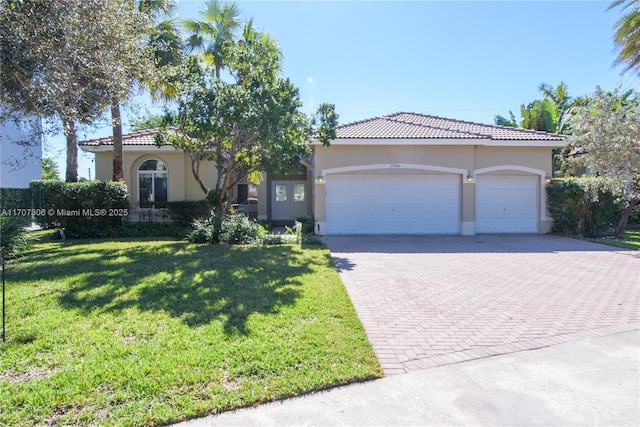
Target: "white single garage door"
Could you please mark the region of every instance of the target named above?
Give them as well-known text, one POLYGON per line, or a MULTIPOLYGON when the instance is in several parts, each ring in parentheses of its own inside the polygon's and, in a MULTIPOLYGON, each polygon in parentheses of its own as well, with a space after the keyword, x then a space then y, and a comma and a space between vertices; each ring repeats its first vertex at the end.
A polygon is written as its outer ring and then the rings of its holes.
POLYGON ((331 175, 326 178, 326 196, 327 234, 458 234, 460 226, 460 177, 456 175, 403 176, 397 175, 385 176, 331 175))
POLYGON ((477 175, 476 180, 476 233, 536 233, 538 228, 538 186, 539 176, 503 176, 477 175))

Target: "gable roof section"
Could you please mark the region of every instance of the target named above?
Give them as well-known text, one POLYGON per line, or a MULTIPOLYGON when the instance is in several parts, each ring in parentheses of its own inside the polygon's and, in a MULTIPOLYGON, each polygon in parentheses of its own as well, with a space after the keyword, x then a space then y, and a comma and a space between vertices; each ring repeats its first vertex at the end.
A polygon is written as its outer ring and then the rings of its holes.
MULTIPOLYGON (((148 130, 143 130, 126 134, 123 134, 123 146, 155 146, 155 136, 159 133, 159 129, 146 129, 148 130)), ((113 137, 111 136, 82 141, 77 144, 82 147, 92 147, 113 146, 113 137)))
POLYGON ((399 112, 393 114, 345 124, 336 128, 337 140, 362 139, 443 139, 476 140, 480 139, 498 141, 564 141, 564 137, 554 134, 530 130, 483 124, 414 113, 399 112))
MULTIPOLYGON (((336 129, 337 138, 332 143, 350 144, 357 141, 367 144, 375 144, 385 140, 389 140, 395 143, 402 143, 408 140, 420 144, 436 143, 443 144, 434 140, 450 140, 460 144, 494 145, 498 146, 511 145, 526 145, 530 142, 534 145, 559 147, 565 145, 565 137, 555 134, 531 130, 483 124, 409 112, 399 112, 392 114, 340 125, 336 129)), ((156 148, 155 136, 159 133, 159 129, 150 129, 129 133, 123 135, 123 147, 143 147, 156 148)), ((113 137, 109 136, 79 142, 79 146, 86 151, 94 151, 111 150, 113 146, 113 137)))

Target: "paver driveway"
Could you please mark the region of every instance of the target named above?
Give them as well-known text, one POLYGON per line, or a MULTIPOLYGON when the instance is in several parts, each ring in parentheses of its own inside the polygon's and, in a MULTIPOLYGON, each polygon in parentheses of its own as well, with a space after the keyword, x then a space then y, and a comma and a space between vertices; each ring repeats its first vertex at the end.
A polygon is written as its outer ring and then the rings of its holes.
POLYGON ((640 253, 588 242, 548 235, 524 236, 329 236, 325 238, 335 263, 386 374, 390 375, 483 357, 543 347, 573 340, 640 329, 640 253))

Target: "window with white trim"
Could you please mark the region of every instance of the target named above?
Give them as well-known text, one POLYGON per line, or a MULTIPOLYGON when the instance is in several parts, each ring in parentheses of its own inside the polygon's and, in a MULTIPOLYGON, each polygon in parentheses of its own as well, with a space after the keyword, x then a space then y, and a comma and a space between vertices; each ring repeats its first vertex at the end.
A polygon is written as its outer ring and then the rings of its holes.
POLYGON ((168 196, 168 172, 166 166, 162 161, 155 159, 149 159, 140 164, 138 168, 138 199, 140 208, 161 208, 166 207, 168 196))

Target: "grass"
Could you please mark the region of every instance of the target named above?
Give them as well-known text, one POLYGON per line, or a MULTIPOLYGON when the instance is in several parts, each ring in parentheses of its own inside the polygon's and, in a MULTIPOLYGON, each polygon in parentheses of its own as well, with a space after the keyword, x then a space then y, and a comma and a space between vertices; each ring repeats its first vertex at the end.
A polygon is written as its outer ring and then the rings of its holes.
POLYGON ((195 245, 184 242, 142 239, 137 241, 39 243, 24 257, 7 265, 7 343, 0 345, 0 425, 50 424, 109 425, 156 425, 178 421, 348 383, 382 376, 381 368, 325 247, 304 249, 294 245, 250 247, 195 245))
POLYGON ((627 230, 623 232, 622 238, 618 239, 604 238, 592 239, 592 241, 613 246, 635 250, 640 250, 640 230, 627 230))

